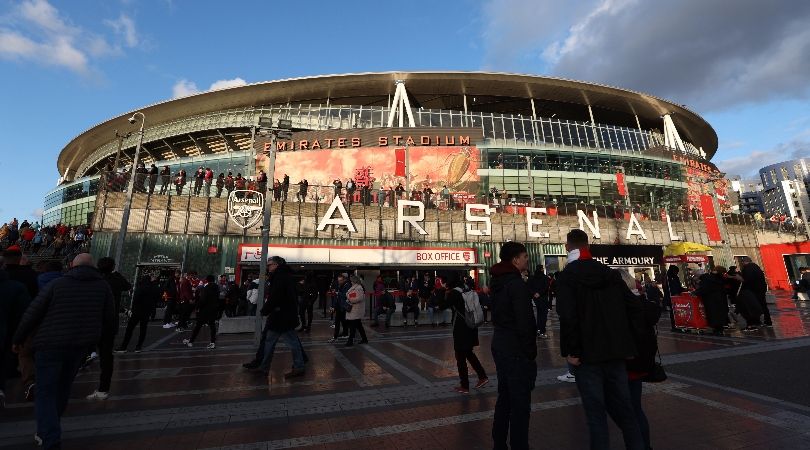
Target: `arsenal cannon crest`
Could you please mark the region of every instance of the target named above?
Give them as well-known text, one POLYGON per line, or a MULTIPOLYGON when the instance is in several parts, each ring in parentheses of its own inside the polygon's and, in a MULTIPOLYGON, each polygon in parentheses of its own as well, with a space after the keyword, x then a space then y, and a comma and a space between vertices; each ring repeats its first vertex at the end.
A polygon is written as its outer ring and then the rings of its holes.
POLYGON ((251 190, 233 190, 228 197, 228 214, 232 221, 242 228, 248 228, 257 224, 262 219, 265 198, 263 193, 251 190))

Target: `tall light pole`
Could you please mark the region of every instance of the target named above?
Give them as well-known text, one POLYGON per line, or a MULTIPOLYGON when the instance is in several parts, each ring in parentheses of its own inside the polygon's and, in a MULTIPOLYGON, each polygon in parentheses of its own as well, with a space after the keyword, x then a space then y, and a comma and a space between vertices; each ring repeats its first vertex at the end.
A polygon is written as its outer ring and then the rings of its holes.
MULTIPOLYGON (((272 201, 272 197, 265 192, 264 194, 265 200, 263 215, 263 221, 261 231, 261 252, 259 272, 258 297, 257 301, 255 331, 255 341, 257 345, 260 343, 263 325, 263 320, 261 312, 263 306, 267 281, 267 269, 269 238, 270 218, 272 201)), ((269 162, 268 175, 271 179, 275 179, 276 141, 279 135, 288 139, 292 136, 289 130, 291 123, 280 119, 278 128, 261 128, 262 132, 269 132, 270 136, 270 148, 268 154, 269 162), (281 126, 285 126, 282 130, 281 126)))
POLYGON ((120 161, 120 156, 122 149, 124 140, 132 135, 132 131, 125 134, 120 134, 118 130, 115 130, 115 135, 118 139, 119 143, 113 167, 113 171, 116 171, 118 169, 118 165, 120 161))
POLYGON ((117 239, 114 259, 115 259, 116 268, 120 270, 123 250, 128 224, 134 191, 135 173, 139 158, 139 153, 143 142, 145 119, 145 115, 140 111, 135 113, 128 119, 129 123, 134 124, 137 116, 141 116, 141 125, 138 133, 139 137, 135 152, 134 159, 130 172, 129 181, 126 198, 122 214, 121 224, 117 239))

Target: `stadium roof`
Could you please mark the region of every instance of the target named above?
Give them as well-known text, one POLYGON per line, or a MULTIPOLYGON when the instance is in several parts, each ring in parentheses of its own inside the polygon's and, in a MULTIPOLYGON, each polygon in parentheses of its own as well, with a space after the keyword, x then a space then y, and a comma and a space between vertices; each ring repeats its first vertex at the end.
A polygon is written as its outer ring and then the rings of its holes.
MULTIPOLYGON (((670 113, 682 138, 703 149, 709 159, 716 153, 718 142, 716 132, 703 118, 686 107, 646 94, 604 85, 564 79, 529 75, 477 72, 384 72, 372 73, 328 75, 270 81, 200 93, 139 108, 145 114, 147 128, 179 119, 222 110, 278 104, 323 104, 344 105, 387 106, 394 93, 396 80, 404 80, 413 107, 464 110, 464 94, 470 111, 532 115, 530 99, 534 99, 537 116, 566 120, 590 121, 587 105, 592 107, 595 121, 599 123, 637 127, 636 116, 643 129, 663 129, 662 115, 670 113)), ((57 163, 60 174, 64 175, 66 169, 77 167, 80 161, 102 145, 115 139, 114 130, 129 130, 134 127, 126 121, 133 112, 127 112, 92 127, 71 140, 60 153, 57 163)))

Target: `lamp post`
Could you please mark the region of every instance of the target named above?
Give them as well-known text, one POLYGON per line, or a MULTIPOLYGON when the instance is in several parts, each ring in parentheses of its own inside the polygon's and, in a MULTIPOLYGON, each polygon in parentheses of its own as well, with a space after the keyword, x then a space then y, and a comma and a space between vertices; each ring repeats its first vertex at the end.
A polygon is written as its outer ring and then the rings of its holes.
POLYGON ((137 116, 141 116, 141 125, 138 134, 139 136, 132 166, 130 172, 129 181, 126 198, 122 214, 121 224, 117 239, 114 259, 115 259, 116 268, 120 270, 123 250, 128 224, 134 191, 135 173, 139 158, 139 153, 143 142, 145 119, 145 115, 140 111, 135 113, 128 119, 129 123, 134 124, 137 116))
MULTIPOLYGON (((267 268, 269 239, 270 217, 272 201, 270 196, 263 192, 265 198, 262 227, 261 228, 261 252, 259 272, 258 297, 257 301, 255 331, 255 343, 259 345, 261 337, 263 325, 263 320, 261 312, 263 306, 267 281, 267 268)), ((270 147, 268 152, 269 162, 268 172, 270 179, 275 179, 276 143, 276 139, 281 135, 283 139, 292 137, 289 128, 291 128, 291 122, 280 119, 278 122, 279 127, 261 128, 262 132, 268 132, 270 136, 270 147)))
POLYGON ((115 130, 115 135, 118 139, 119 143, 113 167, 113 171, 116 171, 118 169, 118 165, 120 161, 120 156, 122 149, 124 140, 132 135, 132 131, 125 134, 120 134, 118 130, 115 130))

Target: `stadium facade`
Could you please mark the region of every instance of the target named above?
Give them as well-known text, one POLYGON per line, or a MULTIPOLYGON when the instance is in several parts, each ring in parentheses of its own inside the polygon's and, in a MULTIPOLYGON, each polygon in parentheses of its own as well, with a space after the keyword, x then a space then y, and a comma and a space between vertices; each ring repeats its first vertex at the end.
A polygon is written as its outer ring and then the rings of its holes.
MULTIPOLYGON (((662 246, 685 239, 714 247, 708 256, 731 265, 735 256, 748 255, 759 260, 757 235, 750 220, 726 216, 728 183, 710 161, 718 146, 716 133, 705 120, 682 105, 637 92, 597 84, 536 76, 471 72, 390 72, 320 76, 267 82, 203 93, 144 107, 145 125, 140 160, 171 172, 171 187, 162 195, 158 186, 150 195, 148 175, 134 177, 137 186, 130 212, 122 269, 125 273, 181 267, 207 273, 233 273, 238 279, 256 267, 261 220, 244 229, 239 217, 258 214, 260 208, 234 205, 234 198, 257 198, 251 193, 229 198, 228 191, 218 196, 216 187, 197 189, 193 175, 199 167, 246 177, 245 190, 265 188, 254 179, 261 170, 270 178, 262 200, 274 200, 269 210, 272 251, 307 269, 339 269, 351 266, 370 273, 442 267, 465 270, 485 276, 484 267, 496 260, 498 244, 508 240, 528 242, 533 262, 547 265, 552 272, 564 264, 564 235, 572 226, 589 230, 606 261, 647 273, 663 265, 662 246), (274 181, 289 176, 289 192, 281 196, 273 190, 274 181), (178 188, 175 182, 181 168, 187 173, 186 184, 178 188), (358 190, 346 192, 346 180, 354 179, 358 190), (344 184, 343 189, 334 188, 336 178, 344 184)), ((45 224, 89 222, 94 230, 93 252, 99 255, 112 253, 126 200, 118 172, 134 160, 138 135, 120 135, 133 129, 126 113, 94 126, 71 141, 59 154, 60 185, 46 197, 45 224)))

